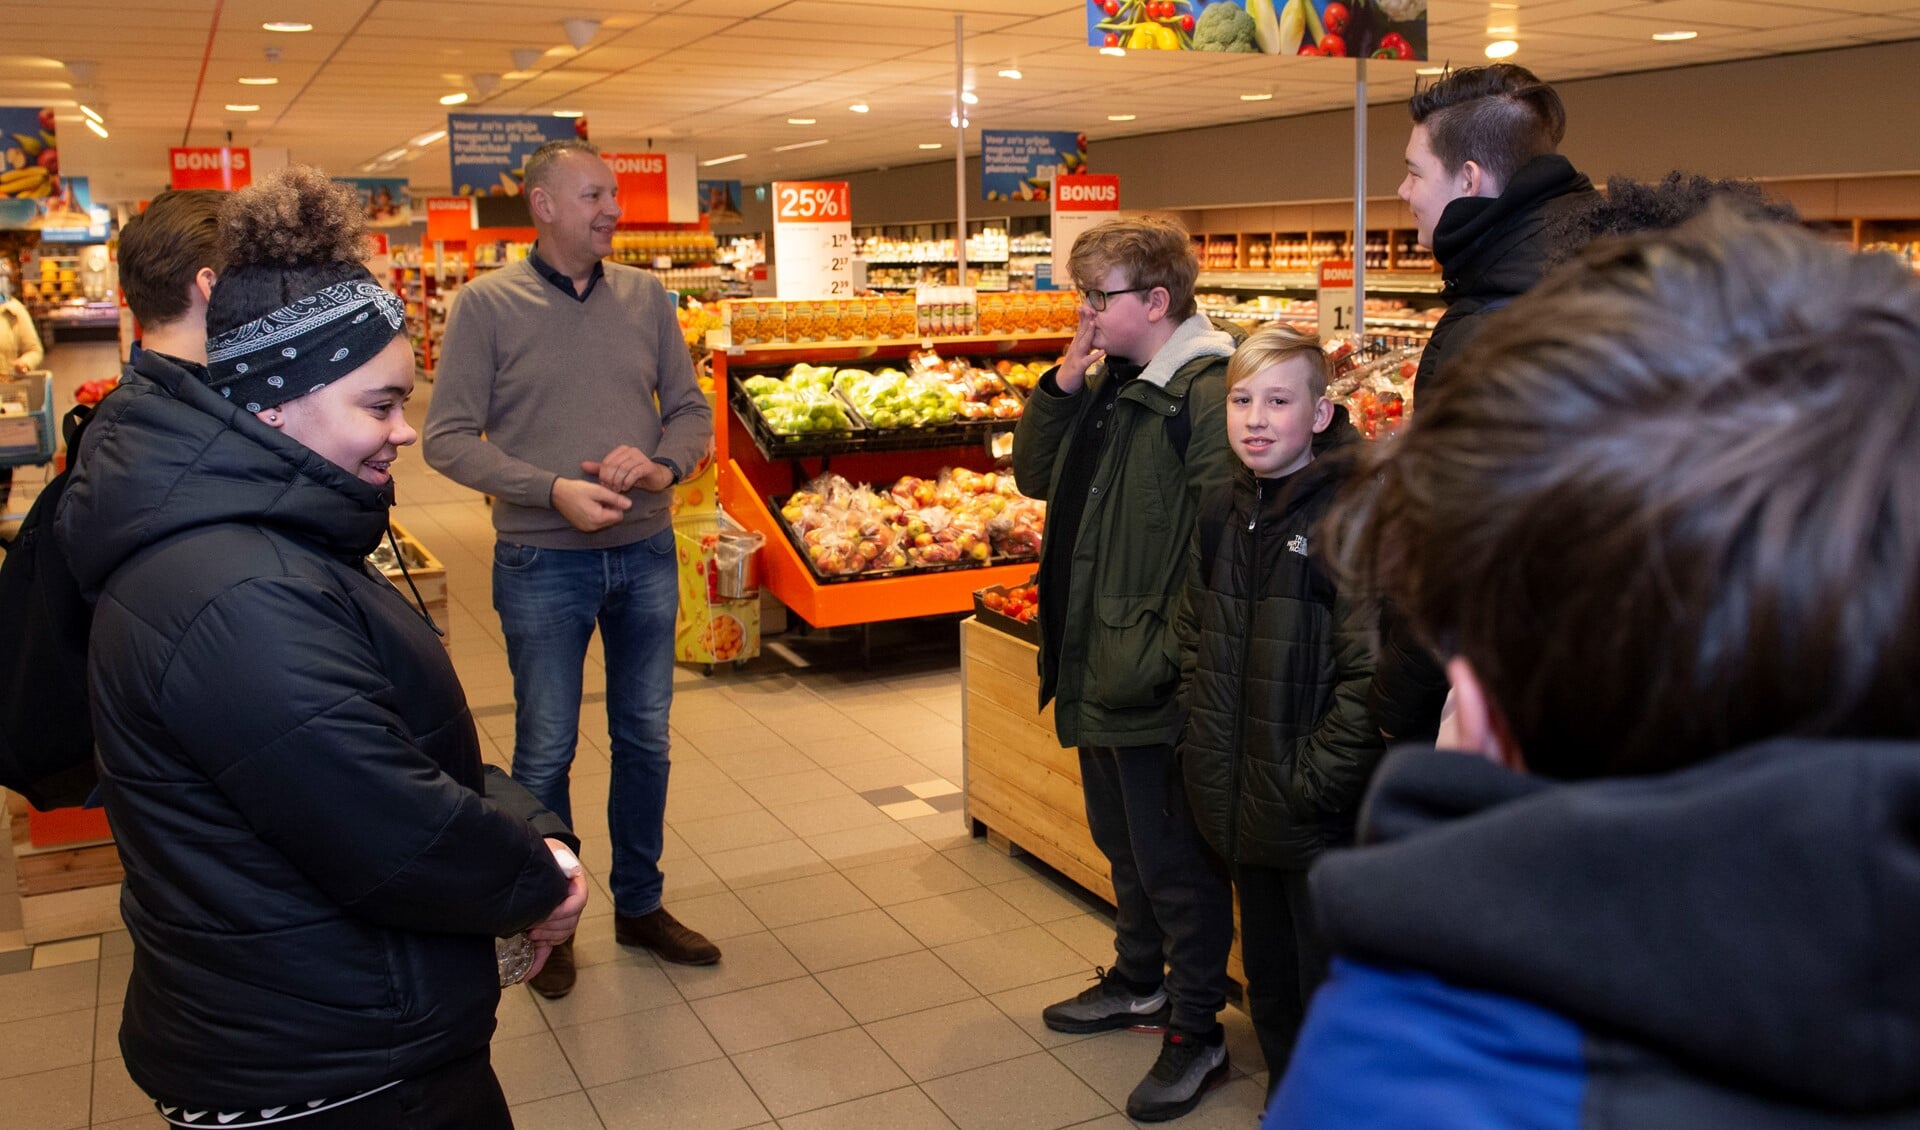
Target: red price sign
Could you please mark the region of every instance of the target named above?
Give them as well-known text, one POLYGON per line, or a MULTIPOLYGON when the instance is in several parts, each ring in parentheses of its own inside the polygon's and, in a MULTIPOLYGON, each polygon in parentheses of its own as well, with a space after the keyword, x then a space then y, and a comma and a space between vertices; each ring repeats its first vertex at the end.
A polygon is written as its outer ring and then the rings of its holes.
POLYGON ((608 153, 603 156, 617 176, 623 223, 663 223, 672 220, 669 197, 668 158, 664 153, 608 153))
POLYGON ((427 240, 464 243, 471 238, 474 229, 473 216, 473 198, 461 196, 451 197, 431 197, 426 200, 427 228, 427 240))
POLYGON ((781 223, 806 223, 847 222, 851 219, 849 188, 847 182, 776 182, 773 186, 775 201, 775 221, 781 223))

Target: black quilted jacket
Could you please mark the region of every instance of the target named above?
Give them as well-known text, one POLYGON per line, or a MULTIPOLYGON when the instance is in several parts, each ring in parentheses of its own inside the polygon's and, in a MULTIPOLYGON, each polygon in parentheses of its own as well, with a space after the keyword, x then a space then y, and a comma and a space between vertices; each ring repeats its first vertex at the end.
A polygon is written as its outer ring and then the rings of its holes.
POLYGON ((1202 506, 1179 624, 1187 721, 1180 749, 1184 776, 1197 823, 1211 847, 1229 862, 1282 869, 1306 869, 1325 846, 1350 841, 1358 803, 1385 747, 1364 703, 1373 668, 1367 630, 1357 604, 1338 592, 1316 557, 1319 520, 1328 512, 1342 477, 1335 460, 1321 460, 1285 479, 1256 481, 1243 467, 1235 481, 1211 494, 1202 506))
POLYGON ((90 687, 102 793, 126 871, 120 907, 136 948, 119 1037, 129 1075, 153 1097, 226 1110, 343 1096, 424 1073, 488 1045, 499 995, 493 942, 545 917, 568 889, 541 835, 577 840, 505 775, 484 771, 473 722, 451 662, 418 611, 363 560, 387 528, 388 498, 225 400, 189 371, 148 352, 138 381, 109 398, 88 428, 78 472, 57 513, 58 529, 83 588, 99 595, 90 639, 90 687))

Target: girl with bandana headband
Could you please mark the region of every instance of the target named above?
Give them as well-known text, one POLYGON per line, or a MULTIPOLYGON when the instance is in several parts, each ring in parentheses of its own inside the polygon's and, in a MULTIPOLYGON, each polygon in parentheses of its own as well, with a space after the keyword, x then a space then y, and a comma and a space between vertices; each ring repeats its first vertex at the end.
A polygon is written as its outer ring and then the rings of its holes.
POLYGON ((57 525, 79 581, 97 600, 88 660, 102 795, 127 873, 120 906, 136 950, 119 1033, 128 1072, 175 1125, 266 1126, 296 1118, 299 1130, 512 1126, 487 1054, 499 994, 495 939, 527 933, 537 967, 549 944, 571 935, 586 897, 572 832, 499 771, 483 768, 473 720, 433 622, 364 561, 388 530, 394 456, 417 437, 403 414, 414 376, 401 305, 364 268, 364 218, 352 193, 313 169, 293 168, 235 195, 221 217, 226 265, 209 301, 206 369, 154 355, 88 427, 57 525))

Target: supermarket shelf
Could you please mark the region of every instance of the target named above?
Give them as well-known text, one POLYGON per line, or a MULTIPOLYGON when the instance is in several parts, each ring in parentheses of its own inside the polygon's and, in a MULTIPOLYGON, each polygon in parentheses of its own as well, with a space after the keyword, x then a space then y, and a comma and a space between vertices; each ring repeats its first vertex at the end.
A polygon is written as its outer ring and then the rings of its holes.
POLYGON ((831 341, 774 345, 734 346, 725 351, 728 368, 788 365, 801 360, 811 363, 850 362, 873 359, 883 353, 914 348, 933 348, 945 353, 982 356, 1059 352, 1071 341, 1071 335, 1062 333, 1036 333, 1016 336, 996 335, 941 336, 851 341, 831 341))
MULTIPOLYGON (((909 258, 891 259, 865 258, 861 260, 869 266, 926 266, 957 265, 958 259, 953 257, 918 259, 909 258)), ((1009 262, 1009 257, 975 257, 969 256, 967 261, 969 265, 990 264, 1000 264, 1009 262)))
MULTIPOLYGON (((1196 288, 1209 290, 1270 291, 1314 291, 1318 286, 1317 273, 1309 271, 1275 272, 1267 271, 1203 271, 1196 278, 1196 288)), ((1432 293, 1437 294, 1441 290, 1442 278, 1437 272, 1396 272, 1368 271, 1366 277, 1366 292, 1432 293)))

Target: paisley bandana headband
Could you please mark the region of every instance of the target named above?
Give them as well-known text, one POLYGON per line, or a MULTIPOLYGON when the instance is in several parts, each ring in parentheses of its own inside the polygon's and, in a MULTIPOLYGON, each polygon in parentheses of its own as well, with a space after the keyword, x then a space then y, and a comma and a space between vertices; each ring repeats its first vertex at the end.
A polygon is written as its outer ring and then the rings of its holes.
POLYGON ((216 390, 254 413, 312 392, 366 364, 403 330, 405 309, 400 300, 369 278, 336 283, 255 320, 215 336, 208 341, 209 384, 216 390))

